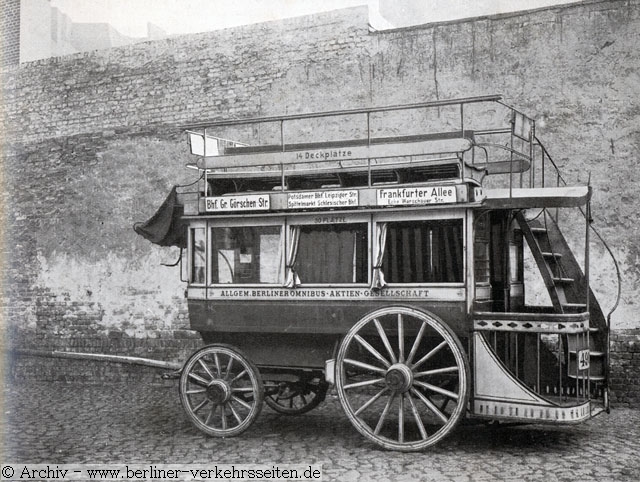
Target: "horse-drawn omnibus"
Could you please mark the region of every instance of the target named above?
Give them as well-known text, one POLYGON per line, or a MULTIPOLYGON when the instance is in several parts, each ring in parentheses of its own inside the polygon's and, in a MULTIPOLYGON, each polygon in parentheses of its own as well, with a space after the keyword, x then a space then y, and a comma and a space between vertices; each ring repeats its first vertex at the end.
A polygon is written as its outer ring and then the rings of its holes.
POLYGON ((191 328, 200 333, 205 345, 184 363, 179 382, 180 399, 190 420, 204 433, 222 437, 240 434, 255 421, 264 403, 282 414, 301 414, 319 405, 332 385, 348 418, 362 435, 384 448, 408 451, 422 449, 438 442, 466 417, 493 421, 570 423, 584 421, 608 408, 608 321, 589 287, 590 186, 566 186, 550 156, 536 136, 534 120, 492 96, 456 100, 229 121, 207 121, 186 127, 193 158, 189 165, 198 176, 193 185, 174 189, 157 214, 135 230, 158 244, 180 246, 191 328), (565 210, 581 210, 581 227, 572 229, 572 238, 582 238, 581 255, 574 254, 558 225, 565 210), (528 289, 542 301, 532 304, 525 295, 528 289))

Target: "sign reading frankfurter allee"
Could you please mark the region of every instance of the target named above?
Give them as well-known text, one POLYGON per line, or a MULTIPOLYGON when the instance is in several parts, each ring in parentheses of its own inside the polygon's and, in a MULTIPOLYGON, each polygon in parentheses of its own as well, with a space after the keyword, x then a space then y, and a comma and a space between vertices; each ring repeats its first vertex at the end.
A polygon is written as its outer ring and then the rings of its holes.
POLYGON ((456 190, 455 186, 432 186, 428 187, 413 187, 403 188, 377 189, 377 205, 382 206, 409 205, 439 204, 448 203, 455 203, 457 200, 456 190))

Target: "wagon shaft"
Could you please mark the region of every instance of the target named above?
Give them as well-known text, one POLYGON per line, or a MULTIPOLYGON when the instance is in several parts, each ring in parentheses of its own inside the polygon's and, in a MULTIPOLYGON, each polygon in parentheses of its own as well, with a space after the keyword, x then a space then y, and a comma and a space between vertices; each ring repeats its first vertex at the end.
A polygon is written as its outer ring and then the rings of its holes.
POLYGON ((11 356, 29 356, 51 358, 60 358, 82 360, 87 360, 110 363, 127 364, 145 366, 153 368, 181 371, 183 365, 179 363, 129 356, 89 353, 54 351, 49 351, 26 349, 14 349, 9 352, 11 356))

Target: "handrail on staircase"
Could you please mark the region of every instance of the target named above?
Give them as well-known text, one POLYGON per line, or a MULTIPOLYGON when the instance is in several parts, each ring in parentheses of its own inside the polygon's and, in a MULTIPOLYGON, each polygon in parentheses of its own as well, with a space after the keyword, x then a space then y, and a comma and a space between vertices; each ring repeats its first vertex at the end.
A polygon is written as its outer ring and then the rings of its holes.
MULTIPOLYGON (((587 215, 583 209, 580 207, 578 208, 593 232, 598 238, 612 259, 615 267, 617 279, 617 294, 615 303, 607 315, 607 325, 611 327, 610 317, 616 310, 618 308, 621 297, 621 289, 622 279, 619 264, 609 245, 603 238, 596 228, 592 225, 592 219, 588 219, 587 215)), ((545 157, 549 160, 555 171, 557 181, 556 186, 559 187, 561 181, 564 186, 568 184, 561 174, 559 168, 550 155, 545 147, 539 139, 536 136, 534 139, 537 145, 540 146, 542 154, 542 186, 543 188, 545 183, 544 172, 544 167, 545 157)))

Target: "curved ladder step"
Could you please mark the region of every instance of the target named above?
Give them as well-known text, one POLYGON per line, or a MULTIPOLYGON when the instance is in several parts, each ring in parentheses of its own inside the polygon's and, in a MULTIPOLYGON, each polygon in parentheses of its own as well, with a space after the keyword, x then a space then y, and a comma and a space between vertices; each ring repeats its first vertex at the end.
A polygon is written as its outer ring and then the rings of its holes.
POLYGON ((561 253, 547 252, 541 252, 542 256, 546 258, 562 258, 563 255, 561 253))
POLYGON ((552 279, 555 284, 571 284, 575 281, 574 278, 567 278, 561 277, 563 278, 554 277, 552 279))

